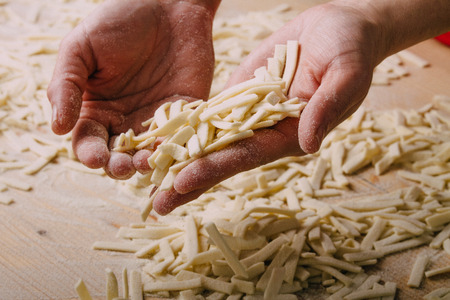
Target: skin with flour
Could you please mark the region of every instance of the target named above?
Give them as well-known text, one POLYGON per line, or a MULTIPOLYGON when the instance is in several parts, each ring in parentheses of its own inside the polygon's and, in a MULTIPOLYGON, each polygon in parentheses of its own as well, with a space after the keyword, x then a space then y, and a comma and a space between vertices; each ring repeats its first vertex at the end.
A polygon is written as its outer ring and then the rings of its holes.
MULTIPOLYGON (((301 54, 297 70, 288 96, 307 100, 308 104, 302 113, 300 120, 288 119, 271 128, 258 131, 254 136, 191 163, 178 174, 173 190, 159 193, 154 202, 154 209, 161 214, 167 214, 176 207, 192 200, 220 181, 237 173, 288 155, 300 155, 317 151, 325 135, 357 109, 366 95, 369 88, 374 67, 389 55, 423 40, 437 35, 450 29, 450 5, 445 1, 386 1, 374 3, 367 1, 335 1, 306 10, 266 40, 248 56, 229 81, 229 86, 248 79, 255 69, 265 64, 267 58, 273 55, 273 46, 296 38, 301 46, 301 54)), ((128 26, 115 26, 115 22, 124 25, 140 19, 122 14, 112 22, 100 22, 110 15, 118 14, 119 3, 108 1, 92 16, 88 18, 64 40, 49 92, 54 112, 53 130, 57 133, 66 133, 74 127, 74 149, 80 160, 89 167, 104 167, 112 177, 127 178, 137 169, 144 172, 142 165, 149 153, 136 153, 133 158, 126 154, 109 153, 108 140, 130 128, 140 132, 139 123, 149 118, 160 104, 177 98, 172 95, 181 95, 205 99, 212 75, 204 74, 205 66, 212 69, 212 51, 210 37, 212 18, 220 1, 167 1, 160 5, 152 1, 144 2, 152 7, 152 15, 141 15, 145 25, 143 36, 150 36, 149 31, 164 42, 164 34, 171 34, 171 43, 154 43, 155 39, 142 45, 142 39, 123 39, 118 48, 110 47, 111 41, 118 41, 117 35, 102 39, 97 36, 99 32, 119 32, 128 26), (183 56, 168 68, 163 58, 156 62, 151 53, 166 53, 148 45, 166 45, 165 51, 177 42, 190 44, 182 54, 178 53, 174 57, 183 56), (166 27, 176 30, 164 31, 160 21, 170 25, 171 16, 181 16, 175 12, 186 14, 192 13, 191 17, 199 22, 186 22, 187 26, 166 27), (200 6, 208 21, 186 7, 200 6), (129 71, 124 73, 117 70, 119 66, 129 71), (182 72, 171 72, 171 68, 176 68, 182 72), (182 31, 198 33, 191 36, 182 31), (104 50, 109 55, 100 55, 104 50), (119 60, 127 64, 116 64, 119 60), (158 19, 159 15, 169 17, 158 19)), ((173 58, 168 55, 159 57, 173 58)))
POLYGON ((49 86, 48 94, 53 110, 52 130, 61 135, 73 130, 73 149, 82 163, 91 168, 103 168, 114 178, 127 179, 135 172, 132 158, 126 154, 109 152, 109 146, 116 135, 132 127, 137 133, 143 130, 141 124, 164 102, 176 100, 181 96, 187 100, 207 99, 213 74, 214 58, 211 33, 214 14, 217 7, 203 1, 127 1, 109 0, 101 5, 63 40, 52 80, 49 86))

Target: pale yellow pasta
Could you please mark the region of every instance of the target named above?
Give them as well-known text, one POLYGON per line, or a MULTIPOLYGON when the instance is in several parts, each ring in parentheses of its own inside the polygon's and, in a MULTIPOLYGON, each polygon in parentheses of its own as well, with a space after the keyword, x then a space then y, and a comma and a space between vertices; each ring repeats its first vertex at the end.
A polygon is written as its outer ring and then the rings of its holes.
POLYGON ((362 268, 354 264, 341 260, 337 259, 333 257, 325 256, 316 256, 318 257, 308 258, 303 258, 299 259, 298 264, 301 265, 311 265, 309 266, 325 265, 333 267, 351 272, 358 273, 362 271, 362 268))
MULTIPOLYGON (((128 275, 128 271, 126 267, 125 267, 122 272, 122 294, 123 298, 127 299, 129 295, 129 290, 128 275)), ((140 272, 139 275, 140 277, 140 272)))
POLYGON ((352 292, 352 293, 344 297, 345 300, 353 300, 366 299, 380 297, 392 296, 395 295, 396 291, 396 284, 391 282, 389 282, 385 284, 384 288, 378 289, 365 290, 352 292))
POLYGON ((132 300, 141 300, 143 297, 143 290, 141 277, 141 273, 136 270, 132 270, 134 271, 131 271, 130 279, 129 292, 129 299, 132 300))
POLYGON ((431 239, 428 235, 424 235, 417 238, 413 238, 405 241, 380 247, 378 250, 382 252, 385 256, 386 255, 401 251, 421 245, 422 245, 430 241, 431 239))
POLYGON ((445 181, 426 174, 418 174, 403 170, 399 170, 397 174, 406 179, 422 183, 425 185, 435 188, 439 190, 443 190, 445 186, 445 181))
POLYGON ((357 201, 347 201, 341 204, 340 206, 345 207, 345 208, 357 211, 369 211, 386 208, 391 207, 401 206, 404 205, 404 201, 401 199, 380 200, 374 199, 369 199, 371 200, 357 201))
POLYGON ((424 296, 424 299, 429 300, 442 299, 446 299, 442 297, 444 297, 450 293, 450 288, 447 288, 443 287, 445 288, 440 288, 436 289, 424 296))
POLYGON ((379 251, 375 250, 369 250, 365 251, 352 253, 345 253, 343 256, 344 259, 348 261, 357 262, 366 260, 375 259, 383 257, 383 253, 379 251))
POLYGON ((321 233, 320 226, 317 226, 313 228, 308 232, 308 238, 310 241, 319 240, 320 240, 321 236, 321 233))
POLYGON ((377 283, 381 280, 381 277, 378 275, 370 275, 363 281, 361 285, 356 288, 355 291, 369 290, 370 289, 377 283))
POLYGON ((427 265, 429 260, 429 256, 425 255, 419 255, 416 259, 410 273, 410 276, 407 285, 411 287, 419 287, 421 282, 427 265))
POLYGON ((106 298, 107 300, 111 300, 118 297, 118 284, 117 279, 115 275, 112 271, 111 269, 107 268, 106 271, 107 278, 106 291, 106 298))
POLYGON ((184 291, 180 291, 180 300, 197 300, 197 299, 193 290, 182 290, 184 291))
POLYGON ((286 242, 286 238, 282 236, 279 237, 273 240, 265 246, 250 256, 247 257, 241 260, 241 262, 244 266, 249 267, 257 263, 263 262, 264 261, 273 254, 286 242))
POLYGON ((199 252, 198 230, 196 222, 193 216, 187 216, 185 220, 185 232, 186 230, 185 236, 185 240, 183 250, 186 255, 188 260, 193 259, 199 252))
POLYGON ((291 245, 291 246, 294 250, 294 251, 288 258, 284 266, 285 268, 285 276, 284 280, 289 284, 293 284, 294 278, 298 264, 299 257, 305 243, 306 239, 306 237, 303 232, 298 232, 293 238, 291 245))
POLYGON ((347 286, 348 286, 352 285, 353 281, 351 278, 343 274, 334 268, 327 265, 312 265, 313 268, 320 270, 329 274, 337 279, 343 283, 347 286))
MULTIPOLYGON (((147 245, 143 246, 142 246, 136 251, 135 256, 139 258, 142 258, 159 248, 160 244, 162 241, 162 239, 158 240, 154 240, 150 241, 147 245)), ((184 232, 177 232, 162 238, 170 241, 182 236, 184 232)))
POLYGON ((255 292, 255 286, 254 282, 240 279, 234 276, 231 278, 231 282, 234 286, 236 290, 242 293, 247 294, 254 294, 255 292))
POLYGON ((286 60, 283 77, 282 78, 283 81, 286 82, 286 90, 289 91, 290 86, 294 77, 295 72, 297 67, 299 52, 300 51, 299 47, 300 47, 298 42, 297 41, 289 40, 286 45, 286 60))
POLYGON ((106 250, 123 252, 127 252, 134 253, 138 251, 142 248, 142 245, 135 244, 131 242, 117 241, 119 242, 105 241, 97 241, 92 245, 93 249, 98 250, 106 250))
MULTIPOLYGON (((265 291, 268 285, 274 270, 278 268, 281 268, 285 262, 294 251, 294 249, 290 247, 285 244, 286 245, 283 245, 269 265, 265 270, 265 271, 259 279, 257 283, 256 284, 256 289, 260 291, 265 291)), ((281 282, 284 278, 284 275, 285 269, 283 272, 283 277, 281 278, 281 282)))
POLYGON ((268 300, 276 298, 277 295, 281 287, 282 283, 285 273, 285 268, 281 267, 277 267, 272 269, 269 280, 268 280, 267 284, 264 288, 264 300, 268 300))
POLYGON ((56 155, 56 152, 55 155, 52 157, 40 157, 31 164, 26 167, 22 169, 22 172, 27 175, 32 175, 38 172, 50 162, 56 155))
POLYGON ((447 225, 445 224, 450 223, 450 211, 445 211, 445 212, 434 214, 426 218, 425 220, 428 225, 432 227, 437 227, 443 225, 447 225))
POLYGON ((323 178, 325 174, 328 169, 327 161, 319 157, 314 168, 311 179, 311 185, 314 190, 319 189, 323 180, 323 178))
POLYGON ((28 191, 32 189, 32 186, 25 181, 23 180, 19 180, 15 178, 7 178, 3 176, 0 176, 0 183, 2 183, 12 188, 24 191, 28 191))
POLYGON ((92 300, 92 298, 85 285, 83 281, 83 280, 80 279, 75 286, 78 296, 80 300, 92 300))
POLYGON ((447 238, 443 243, 443 248, 445 252, 449 255, 450 255, 450 238, 447 238))
POLYGON ((248 278, 248 274, 244 266, 238 259, 236 255, 226 243, 217 229, 214 223, 209 223, 204 226, 216 246, 221 250, 225 258, 237 276, 238 275, 245 277, 243 278, 248 278))
POLYGON ((181 231, 180 229, 168 226, 147 226, 144 228, 139 228, 121 227, 116 235, 119 238, 123 238, 144 239, 156 239, 163 238, 181 231))
POLYGON ((168 281, 148 282, 144 283, 143 290, 145 292, 152 293, 150 292, 169 291, 177 291, 182 290, 193 289, 202 287, 202 280, 199 276, 198 278, 176 281, 178 280, 168 281))
POLYGON ((216 248, 215 248, 199 253, 190 259, 190 260, 183 264, 176 267, 172 270, 173 273, 177 273, 184 269, 186 269, 191 266, 193 265, 197 265, 215 261, 223 258, 223 255, 220 249, 216 248))
POLYGON ((159 191, 159 188, 155 188, 152 192, 152 193, 146 200, 143 208, 140 215, 142 220, 145 221, 153 208, 153 202, 157 195, 159 191))
POLYGON ((329 298, 330 300, 334 300, 343 299, 343 297, 351 293, 355 288, 355 287, 359 287, 368 277, 368 275, 364 273, 358 273, 352 280, 354 285, 350 287, 343 284, 336 284, 337 288, 337 292, 336 290, 329 298))
POLYGON ((0 193, 0 204, 8 205, 14 202, 14 198, 13 200, 12 196, 7 196, 0 193))
POLYGON ((449 273, 450 271, 450 266, 446 266, 446 267, 439 268, 431 270, 425 272, 425 276, 427 277, 431 277, 437 275, 443 274, 445 273, 449 273))
POLYGON ((223 281, 218 279, 214 279, 200 274, 184 270, 182 270, 177 276, 178 281, 179 280, 190 280, 196 278, 200 278, 202 283, 202 287, 206 288, 210 290, 215 291, 226 294, 230 295, 233 291, 233 285, 232 283, 223 281))

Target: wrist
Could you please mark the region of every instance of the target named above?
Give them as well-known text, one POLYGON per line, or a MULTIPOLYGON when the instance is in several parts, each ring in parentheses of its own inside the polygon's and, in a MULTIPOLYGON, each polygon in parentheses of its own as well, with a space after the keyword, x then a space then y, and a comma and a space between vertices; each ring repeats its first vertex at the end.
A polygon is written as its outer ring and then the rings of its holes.
POLYGON ((377 39, 377 43, 379 48, 378 53, 380 61, 386 57, 399 51, 420 42, 446 32, 450 30, 450 5, 448 0, 432 0, 428 1, 418 0, 397 0, 399 1, 385 0, 374 1, 366 0, 357 1, 353 0, 334 0, 336 4, 352 7, 360 12, 374 26, 375 30, 374 38, 377 39))
POLYGON ((391 54, 392 43, 391 36, 392 28, 390 20, 386 16, 374 2, 369 0, 356 1, 352 0, 336 0, 331 2, 332 4, 350 9, 357 13, 360 17, 365 37, 366 49, 371 48, 372 53, 369 54, 373 60, 374 66, 378 64, 388 56, 391 54))

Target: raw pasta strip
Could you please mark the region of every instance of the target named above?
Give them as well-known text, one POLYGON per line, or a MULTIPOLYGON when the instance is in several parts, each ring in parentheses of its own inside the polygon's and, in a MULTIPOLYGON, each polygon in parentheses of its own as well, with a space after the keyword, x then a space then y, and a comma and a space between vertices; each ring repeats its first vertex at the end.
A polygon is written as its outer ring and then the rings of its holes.
POLYGON ((133 270, 131 273, 130 277, 129 296, 130 300, 141 300, 143 297, 143 290, 141 277, 141 273, 137 270, 133 270))
POLYGON ((237 276, 238 275, 248 279, 248 274, 244 266, 238 259, 236 255, 227 244, 217 229, 214 223, 209 223, 204 226, 216 246, 222 251, 222 253, 237 276))
POLYGON ((79 298, 81 300, 92 300, 92 298, 85 285, 83 281, 80 279, 77 283, 75 287, 76 290, 79 298))
POLYGON ((411 270, 409 279, 407 283, 408 287, 419 287, 425 271, 427 265, 429 260, 429 256, 425 255, 419 255, 416 259, 416 260, 411 270))
POLYGON ((117 279, 115 275, 110 268, 106 269, 107 280, 106 289, 106 298, 107 300, 111 300, 118 297, 118 284, 117 279))

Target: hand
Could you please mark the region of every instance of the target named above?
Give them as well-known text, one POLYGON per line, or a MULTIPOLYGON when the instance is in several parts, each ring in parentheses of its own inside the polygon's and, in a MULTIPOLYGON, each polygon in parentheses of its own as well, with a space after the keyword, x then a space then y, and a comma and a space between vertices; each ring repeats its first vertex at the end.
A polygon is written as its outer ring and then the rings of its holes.
POLYGON ((102 4, 64 39, 61 45, 53 77, 48 88, 48 94, 53 110, 52 130, 58 134, 65 134, 72 130, 73 147, 76 155, 81 162, 91 168, 103 167, 112 178, 126 179, 132 176, 136 169, 145 169, 144 162, 149 153, 137 154, 134 159, 130 154, 110 152, 112 142, 117 135, 132 128, 136 134, 144 130, 141 123, 151 117, 156 109, 164 102, 177 100, 181 98, 188 100, 207 99, 213 74, 214 58, 212 43, 212 23, 216 7, 212 9, 210 1, 202 1, 110 0, 102 4))
POLYGON ((272 56, 275 44, 285 44, 287 40, 298 40, 301 46, 298 68, 289 92, 289 97, 297 97, 308 102, 299 119, 285 119, 272 128, 256 131, 254 136, 191 163, 177 175, 173 190, 160 193, 154 201, 154 209, 161 214, 166 214, 176 207, 194 199, 217 183, 242 171, 250 169, 286 156, 312 153, 318 150, 323 139, 327 133, 352 114, 359 106, 365 97, 370 86, 373 70, 381 59, 381 54, 376 52, 379 46, 375 37, 379 36, 370 20, 354 8, 329 3, 307 10, 271 36, 249 55, 233 75, 228 84, 233 85, 251 78, 254 70, 266 64, 267 58, 272 56))

